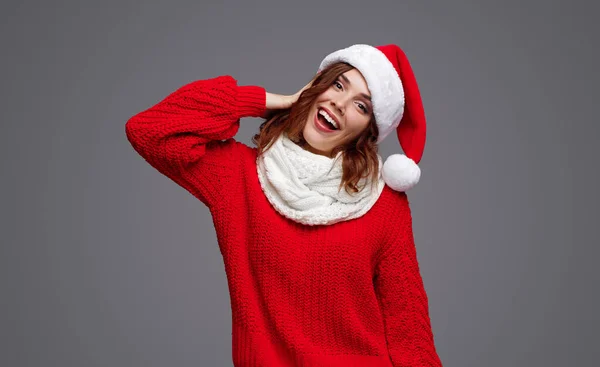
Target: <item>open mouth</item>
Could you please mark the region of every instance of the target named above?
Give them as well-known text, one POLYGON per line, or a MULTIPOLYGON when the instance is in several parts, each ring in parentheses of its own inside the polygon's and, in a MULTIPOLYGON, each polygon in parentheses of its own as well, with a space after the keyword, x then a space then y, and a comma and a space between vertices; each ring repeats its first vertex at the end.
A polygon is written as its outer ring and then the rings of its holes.
POLYGON ((339 127, 335 126, 337 125, 333 120, 327 113, 327 112, 321 109, 317 109, 317 119, 320 124, 325 128, 330 131, 334 131, 339 130, 339 127))

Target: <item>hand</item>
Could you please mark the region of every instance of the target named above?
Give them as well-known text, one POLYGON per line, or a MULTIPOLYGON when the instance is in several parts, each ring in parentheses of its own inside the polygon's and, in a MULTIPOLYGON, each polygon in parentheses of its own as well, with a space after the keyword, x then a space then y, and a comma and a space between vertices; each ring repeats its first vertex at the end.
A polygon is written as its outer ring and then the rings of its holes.
POLYGON ((266 114, 273 110, 290 108, 298 99, 302 92, 311 86, 317 76, 316 76, 301 89, 293 95, 282 95, 266 92, 266 114))

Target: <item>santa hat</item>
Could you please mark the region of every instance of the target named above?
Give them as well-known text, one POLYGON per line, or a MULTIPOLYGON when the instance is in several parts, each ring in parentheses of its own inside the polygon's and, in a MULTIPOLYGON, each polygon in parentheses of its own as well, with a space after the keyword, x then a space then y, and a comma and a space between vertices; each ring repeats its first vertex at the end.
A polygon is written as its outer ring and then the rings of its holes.
POLYGON ((366 81, 371 94, 373 111, 379 132, 377 144, 395 129, 404 154, 394 154, 388 157, 384 163, 382 173, 385 183, 393 189, 399 191, 405 191, 416 185, 420 178, 421 172, 418 165, 423 153, 426 135, 426 122, 420 94, 413 71, 405 54, 398 46, 392 44, 374 47, 366 44, 356 44, 329 54, 324 58, 319 67, 319 72, 335 62, 345 62, 351 65, 361 72, 366 81))

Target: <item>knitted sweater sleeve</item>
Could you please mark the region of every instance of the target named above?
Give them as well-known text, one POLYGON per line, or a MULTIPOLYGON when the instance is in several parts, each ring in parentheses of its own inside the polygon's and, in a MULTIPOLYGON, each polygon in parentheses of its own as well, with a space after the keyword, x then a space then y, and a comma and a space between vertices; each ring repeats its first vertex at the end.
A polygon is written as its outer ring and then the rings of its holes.
POLYGON ((429 315, 428 299, 420 273, 412 229, 412 219, 406 196, 403 193, 401 212, 390 225, 390 231, 375 270, 374 286, 384 317, 384 324, 389 354, 394 367, 443 366, 436 351, 429 315))
POLYGON ((170 94, 154 106, 136 114, 127 121, 125 129, 127 138, 133 147, 149 164, 187 190, 211 208, 221 202, 227 195, 227 190, 239 180, 239 155, 236 154, 241 144, 232 138, 238 132, 241 117, 262 117, 266 107, 266 90, 258 86, 238 86, 236 81, 232 76, 224 75, 215 78, 195 81, 185 85, 170 94))

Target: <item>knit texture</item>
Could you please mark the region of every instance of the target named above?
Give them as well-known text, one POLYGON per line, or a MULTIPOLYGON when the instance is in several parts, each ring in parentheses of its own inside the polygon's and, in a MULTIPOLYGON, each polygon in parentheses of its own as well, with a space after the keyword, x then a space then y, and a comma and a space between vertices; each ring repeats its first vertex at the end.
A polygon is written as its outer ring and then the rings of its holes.
POLYGON ((259 117, 265 114, 266 90, 258 86, 239 86, 232 76, 220 76, 215 78, 195 81, 178 89, 154 106, 131 117, 126 124, 126 135, 132 146, 148 163, 199 199, 211 212, 228 283, 232 313, 232 358, 235 367, 281 366, 330 367, 368 366, 373 367, 408 366, 442 366, 436 351, 429 318, 428 301, 420 273, 412 231, 412 218, 406 194, 386 187, 373 207, 360 218, 328 225, 307 226, 293 221, 281 215, 272 207, 261 189, 256 168, 257 150, 234 140, 242 117, 259 117))
MULTIPOLYGON (((343 159, 342 152, 338 153, 336 157, 332 158, 310 152, 289 139, 285 133, 279 136, 268 150, 263 153, 257 161, 257 172, 259 181, 267 199, 280 214, 299 223, 308 225, 331 224, 360 217, 369 210, 377 201, 384 187, 384 182, 380 177, 374 184, 369 177, 360 179, 357 186, 365 188, 357 193, 347 193, 344 189, 339 187, 343 173, 342 163, 343 159)), ((380 170, 382 166, 382 158, 378 156, 380 170)))

